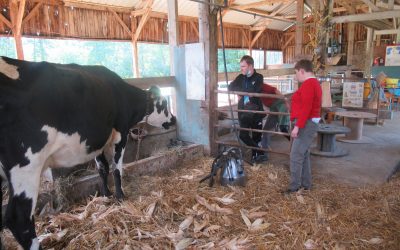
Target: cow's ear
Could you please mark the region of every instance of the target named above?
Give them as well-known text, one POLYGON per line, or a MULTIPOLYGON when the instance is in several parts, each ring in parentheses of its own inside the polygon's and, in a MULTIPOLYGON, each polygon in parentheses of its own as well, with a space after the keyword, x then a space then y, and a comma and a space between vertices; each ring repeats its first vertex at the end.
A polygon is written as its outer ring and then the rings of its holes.
POLYGON ((155 86, 151 86, 149 90, 150 94, 151 92, 151 97, 153 98, 157 98, 161 96, 161 91, 159 87, 155 86))

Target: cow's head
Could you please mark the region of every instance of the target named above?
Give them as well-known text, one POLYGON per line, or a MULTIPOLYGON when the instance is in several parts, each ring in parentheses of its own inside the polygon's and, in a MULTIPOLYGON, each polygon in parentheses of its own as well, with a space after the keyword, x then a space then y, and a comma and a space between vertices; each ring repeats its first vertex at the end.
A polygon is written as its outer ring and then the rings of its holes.
POLYGON ((156 127, 162 127, 166 129, 176 124, 176 119, 169 110, 168 103, 167 99, 161 95, 160 89, 158 87, 152 86, 149 90, 148 96, 146 117, 143 119, 150 125, 156 127))

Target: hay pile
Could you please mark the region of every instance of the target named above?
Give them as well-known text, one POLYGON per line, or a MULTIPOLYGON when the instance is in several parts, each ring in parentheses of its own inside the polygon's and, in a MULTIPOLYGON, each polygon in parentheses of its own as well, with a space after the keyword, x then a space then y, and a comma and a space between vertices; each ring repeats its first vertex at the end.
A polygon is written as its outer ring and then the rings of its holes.
MULTIPOLYGON (((198 184, 199 180, 209 173, 212 159, 203 158, 195 162, 191 162, 168 173, 156 176, 129 177, 125 178, 125 191, 128 197, 125 201, 118 205, 114 200, 102 197, 92 198, 84 205, 74 207, 68 212, 36 219, 37 229, 44 248, 65 249, 181 249, 189 248, 202 249, 214 248, 223 249, 340 249, 354 248, 371 249, 398 249, 400 242, 400 177, 394 178, 391 182, 380 186, 360 189, 330 183, 329 180, 316 178, 314 189, 287 196, 280 194, 287 186, 289 174, 286 168, 268 164, 245 168, 250 180, 245 188, 216 186, 210 189, 206 183, 198 184)), ((5 236, 8 249, 14 249, 15 245, 8 231, 5 236)))

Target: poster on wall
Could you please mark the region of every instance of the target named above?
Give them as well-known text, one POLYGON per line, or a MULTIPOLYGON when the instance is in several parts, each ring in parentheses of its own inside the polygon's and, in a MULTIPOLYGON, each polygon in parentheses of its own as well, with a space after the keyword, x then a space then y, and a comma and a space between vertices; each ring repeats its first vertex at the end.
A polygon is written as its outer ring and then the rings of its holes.
POLYGON ((187 99, 194 100, 205 100, 205 74, 204 51, 204 43, 195 43, 193 44, 185 44, 185 53, 186 75, 186 93, 187 99))
POLYGON ((400 45, 395 45, 391 46, 387 46, 386 49, 385 66, 400 66, 400 45))
POLYGON ((343 85, 343 93, 342 106, 345 107, 357 107, 362 108, 363 106, 363 99, 364 83, 362 82, 344 82, 343 85))

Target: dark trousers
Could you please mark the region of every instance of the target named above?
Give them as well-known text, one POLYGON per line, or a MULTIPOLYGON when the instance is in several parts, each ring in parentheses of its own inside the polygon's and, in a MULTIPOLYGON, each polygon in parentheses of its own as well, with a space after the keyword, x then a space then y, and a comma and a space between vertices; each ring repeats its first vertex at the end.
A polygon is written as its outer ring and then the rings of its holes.
MULTIPOLYGON (((250 138, 250 131, 243 131, 241 130, 239 134, 240 139, 248 146, 255 147, 259 147, 258 144, 261 140, 261 137, 262 133, 256 132, 252 132, 252 136, 250 138)), ((262 128, 262 119, 250 119, 252 120, 244 119, 240 119, 239 122, 241 128, 246 128, 257 129, 261 130, 262 128)), ((253 151, 253 156, 257 154, 258 153, 262 153, 262 151, 254 150, 253 151)))

